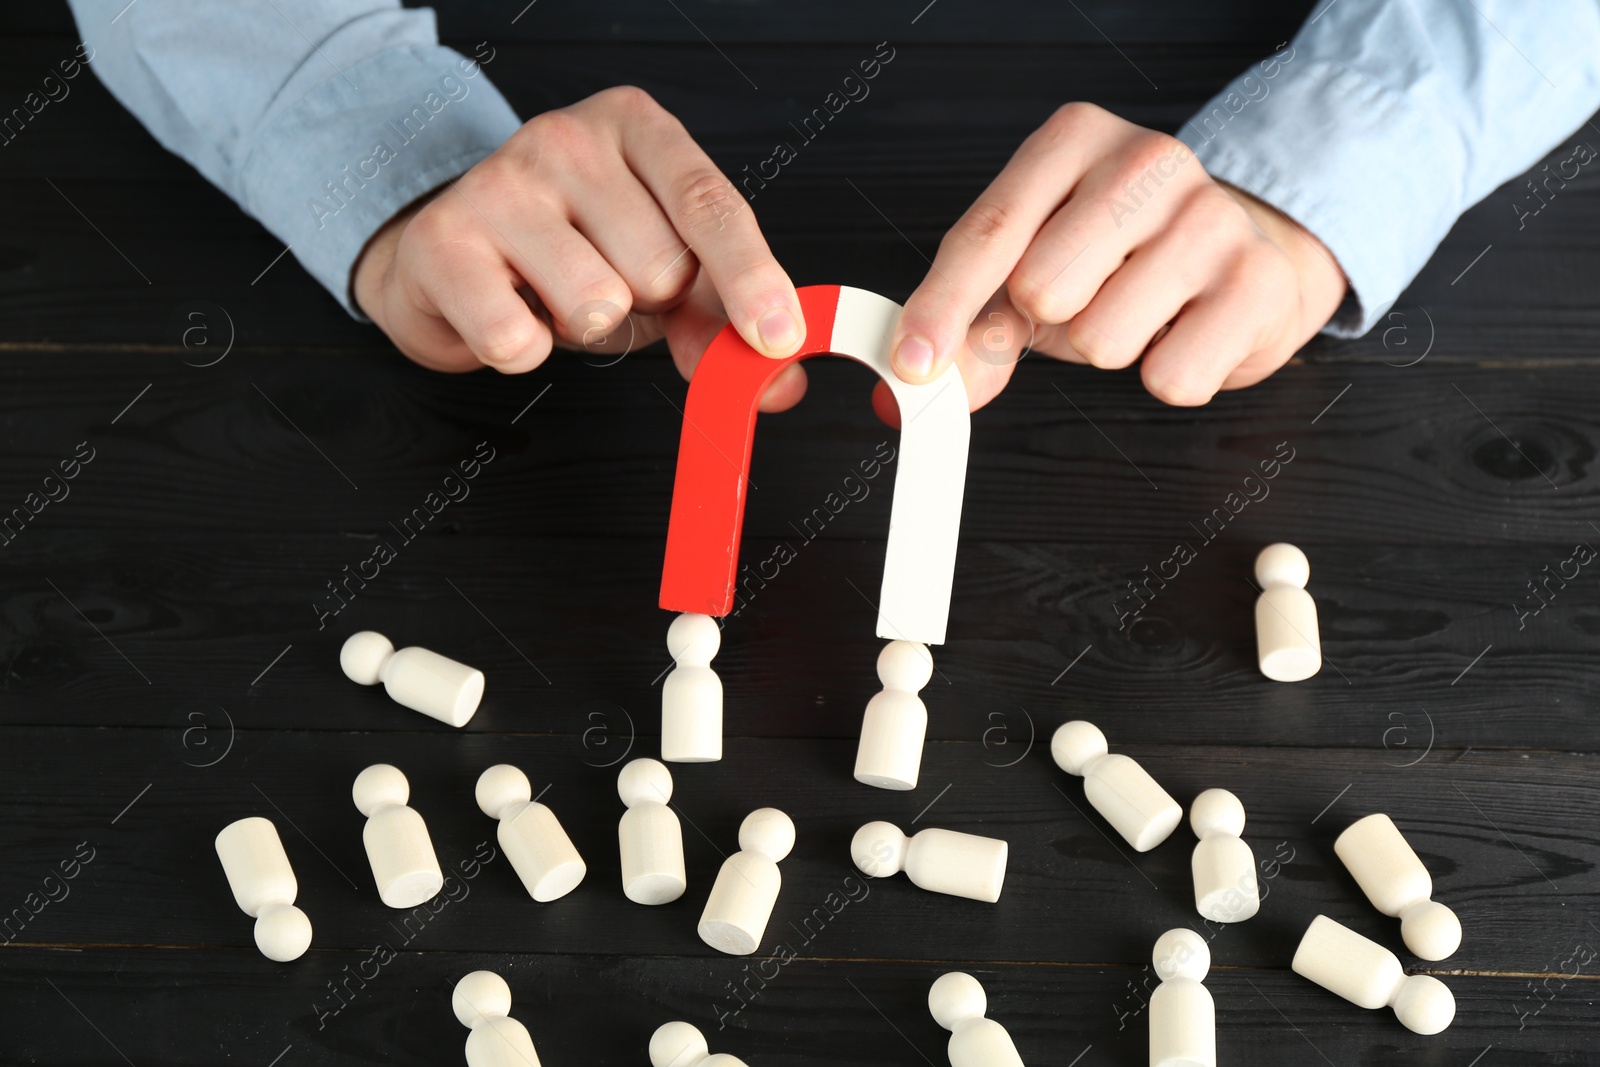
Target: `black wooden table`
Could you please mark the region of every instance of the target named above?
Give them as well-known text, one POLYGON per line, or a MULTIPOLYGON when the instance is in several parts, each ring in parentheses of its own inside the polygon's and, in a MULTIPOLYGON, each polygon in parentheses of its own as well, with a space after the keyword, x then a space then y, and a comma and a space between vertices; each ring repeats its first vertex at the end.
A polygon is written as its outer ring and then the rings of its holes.
MULTIPOLYGON (((787 540, 796 556, 728 621, 717 666, 728 693, 726 759, 676 770, 691 888, 677 904, 647 910, 619 892, 614 779, 621 759, 655 753, 666 616, 655 605, 684 383, 655 351, 602 368, 568 356, 522 379, 425 373, 340 312, 260 228, 147 135, 89 76, 0 149, 7 222, 0 244, 0 512, 23 506, 65 459, 78 475, 0 546, 4 698, 0 718, 0 1061, 49 1064, 460 1063, 465 1032, 449 1011, 452 981, 478 967, 503 973, 545 1064, 641 1064, 653 1028, 681 1017, 751 1064, 943 1064, 945 1035, 926 1012, 928 984, 950 968, 977 974, 1028 1064, 1144 1064, 1150 947, 1164 929, 1187 924, 1209 938, 1221 1063, 1600 1064, 1596 683, 1600 606, 1591 569, 1535 599, 1528 587, 1599 541, 1595 403, 1600 397, 1600 195, 1587 171, 1518 230, 1508 186, 1464 217, 1382 328, 1355 343, 1317 341, 1266 384, 1189 411, 1162 407, 1125 374, 1025 359, 1010 390, 976 417, 949 643, 937 650, 922 786, 903 796, 857 786, 849 770, 880 641, 872 634, 892 472, 805 541, 796 524, 894 435, 870 415, 867 371, 840 360, 811 361, 813 392, 796 412, 763 419, 744 543, 748 560, 787 540), (1151 854, 1131 854, 1048 757, 1048 734, 1069 718, 1090 718, 1184 802, 1213 785, 1241 795, 1268 896, 1256 920, 1220 929, 1193 914, 1187 827, 1151 854), (1456 992, 1456 1023, 1431 1039, 1337 999, 1288 970, 1300 931, 1321 912, 1376 938, 1456 992), (1459 953, 1419 965, 1332 855, 1338 830, 1374 810, 1403 825, 1466 929, 1459 953), (1010 840, 1011 873, 997 906, 935 897, 896 879, 857 888, 847 841, 871 817, 970 830, 1010 840), (799 835, 762 957, 725 958, 695 937, 698 909, 744 813, 767 804, 792 813, 799 835), (375 899, 349 785, 370 762, 403 767, 453 883, 407 925, 375 899), (300 962, 276 966, 256 951, 211 847, 223 824, 256 813, 281 829, 317 939, 300 962), (580 889, 548 906, 527 899, 471 797, 476 775, 496 761, 523 766, 591 865, 580 889), (345 635, 369 627, 475 664, 489 677, 483 708, 462 732, 438 725, 342 678, 336 654, 345 635), (1307 549, 1327 662, 1301 685, 1269 684, 1255 670, 1249 564, 1261 544, 1281 538, 1307 549), (1126 628, 1117 624, 1128 582, 1156 565, 1275 452, 1294 458, 1126 628), (394 530, 458 462, 491 451, 470 492, 408 540, 394 530), (382 540, 397 556, 319 627, 318 604, 382 540)), ((628 80, 659 96, 731 174, 755 163, 881 39, 897 50, 874 84, 760 194, 758 216, 798 283, 853 283, 903 300, 940 235, 1024 135, 1065 99, 1094 99, 1141 123, 1171 130, 1234 72, 1292 34, 1307 5, 1070 4, 1043 14, 1019 3, 744 5, 546 3, 459 3, 440 13, 452 43, 493 42, 492 76, 525 115, 628 80)), ((19 102, 79 38, 54 5, 5 15, 0 104, 19 102)))

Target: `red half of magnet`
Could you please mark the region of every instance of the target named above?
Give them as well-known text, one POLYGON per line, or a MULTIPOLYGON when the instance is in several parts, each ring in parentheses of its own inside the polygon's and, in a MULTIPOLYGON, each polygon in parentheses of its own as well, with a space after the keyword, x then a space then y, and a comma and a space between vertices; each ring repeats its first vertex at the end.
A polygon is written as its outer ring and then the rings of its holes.
POLYGON ((758 406, 767 385, 790 363, 830 351, 840 287, 834 284, 802 287, 798 291, 807 333, 800 352, 784 359, 767 358, 751 347, 731 325, 724 327, 705 352, 692 377, 685 406, 669 524, 659 604, 665 610, 723 616, 731 610, 735 597, 739 552, 758 406))

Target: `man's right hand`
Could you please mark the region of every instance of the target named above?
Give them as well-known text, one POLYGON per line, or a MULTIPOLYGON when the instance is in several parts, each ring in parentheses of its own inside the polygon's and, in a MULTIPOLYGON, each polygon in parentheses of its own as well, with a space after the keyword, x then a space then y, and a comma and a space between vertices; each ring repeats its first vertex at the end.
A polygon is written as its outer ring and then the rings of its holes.
MULTIPOLYGON (((640 88, 616 87, 530 120, 491 156, 386 224, 370 241, 352 275, 355 301, 407 357, 436 370, 465 371, 488 365, 504 373, 522 373, 542 364, 554 347, 618 353, 664 337, 686 379, 716 332, 729 321, 758 352, 778 359, 799 349, 806 328, 794 286, 774 258, 746 201, 673 117, 640 88)), ((768 412, 792 406, 805 391, 804 371, 794 363, 774 381, 761 405, 768 412)))

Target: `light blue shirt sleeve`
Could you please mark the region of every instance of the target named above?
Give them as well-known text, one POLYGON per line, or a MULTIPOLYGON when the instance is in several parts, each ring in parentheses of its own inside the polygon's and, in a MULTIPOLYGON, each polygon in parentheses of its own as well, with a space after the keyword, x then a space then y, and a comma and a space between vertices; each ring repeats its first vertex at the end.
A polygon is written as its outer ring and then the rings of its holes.
POLYGON ((351 268, 370 237, 406 204, 471 168, 519 128, 520 120, 482 71, 495 55, 486 42, 470 58, 439 44, 432 10, 403 10, 395 0, 70 0, 96 75, 166 148, 187 160, 287 245, 306 270, 359 319, 350 291, 351 268))
POLYGON ((1359 336, 1378 321, 1427 261, 1460 215, 1503 183, 1528 169, 1567 136, 1574 139, 1555 166, 1531 177, 1536 186, 1509 208, 1522 221, 1596 158, 1600 130, 1584 124, 1600 105, 1600 3, 1584 0, 1318 0, 1317 9, 1290 44, 1235 79, 1178 132, 1210 173, 1277 207, 1320 238, 1334 254, 1350 282, 1350 293, 1325 330, 1339 336, 1359 336))

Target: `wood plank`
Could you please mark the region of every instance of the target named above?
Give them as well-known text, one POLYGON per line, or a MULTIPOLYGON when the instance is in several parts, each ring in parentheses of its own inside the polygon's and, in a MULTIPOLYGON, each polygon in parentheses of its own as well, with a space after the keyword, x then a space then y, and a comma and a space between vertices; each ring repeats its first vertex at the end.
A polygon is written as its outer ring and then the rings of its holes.
POLYGON ((723 763, 676 769, 673 804, 683 817, 690 891, 671 905, 646 910, 625 900, 617 887, 615 767, 627 750, 573 736, 388 734, 241 730, 224 756, 184 749, 172 730, 12 728, 0 809, 8 857, 0 899, 19 907, 63 859, 92 854, 64 898, 8 933, 18 946, 222 946, 251 951, 251 925, 231 901, 211 846, 225 823, 255 813, 272 818, 284 836, 321 949, 358 949, 388 937, 418 935, 377 902, 359 840, 363 820, 349 800, 350 781, 370 762, 392 762, 406 772, 443 864, 456 878, 422 949, 717 958, 694 934, 695 918, 745 813, 771 805, 791 813, 799 830, 769 942, 803 940, 809 957, 1140 965, 1158 933, 1190 924, 1211 939, 1219 966, 1284 967, 1310 918, 1324 912, 1401 951, 1396 924, 1373 911, 1331 852, 1338 830, 1375 809, 1392 813, 1430 868, 1438 897, 1458 910, 1467 934, 1462 947, 1438 972, 1549 972, 1551 955, 1584 931, 1600 894, 1600 845, 1589 831, 1600 795, 1596 756, 1531 752, 1432 752, 1409 767, 1392 752, 1154 744, 1157 733, 1106 723, 1114 746, 1138 759, 1183 802, 1213 785, 1236 790, 1249 812, 1248 834, 1269 889, 1261 916, 1244 926, 1218 927, 1195 919, 1189 865, 1193 839, 1186 827, 1151 853, 1134 855, 1085 801, 1082 785, 1053 766, 1045 739, 1017 754, 973 741, 929 745, 918 790, 901 795, 875 791, 849 780, 853 744, 820 739, 730 740, 723 763), (994 907, 926 893, 900 879, 864 882, 847 860, 854 829, 877 817, 1001 836, 1013 846, 1005 892, 994 907), (494 824, 471 801, 476 776, 496 761, 524 766, 590 865, 584 886, 549 906, 531 903, 493 843, 494 824))
MULTIPOLYGON (((603 369, 566 357, 526 379, 433 376, 405 363, 285 261, 257 279, 282 247, 152 139, 88 76, 8 147, 0 192, 24 206, 0 242, 0 520, 84 441, 96 451, 64 497, 0 538, 5 597, 0 808, 0 1059, 42 1063, 458 1062, 465 1032, 448 1013, 450 983, 476 966, 506 973, 546 1062, 640 1063, 652 1027, 672 1016, 696 1021, 722 1050, 759 1064, 944 1062, 944 1036, 926 1015, 926 986, 944 969, 973 970, 1030 1064, 1144 1063, 1148 949, 1162 929, 1190 924, 1210 939, 1223 1062, 1600 1063, 1593 1045, 1600 737, 1592 653, 1600 606, 1583 576, 1529 591, 1592 534, 1600 179, 1582 177, 1519 228, 1510 183, 1464 217, 1381 329, 1355 342, 1316 341, 1268 384, 1191 412, 1156 405, 1135 379, 1028 359, 1005 397, 978 416, 950 643, 937 651, 922 786, 907 795, 876 793, 848 778, 878 642, 870 633, 894 465, 865 480, 860 467, 896 440, 866 412, 866 375, 838 361, 814 362, 812 396, 794 414, 764 420, 744 549, 756 566, 783 540, 799 549, 729 623, 717 665, 728 693, 728 759, 675 770, 692 887, 681 902, 646 911, 617 892, 615 769, 654 751, 665 616, 653 607, 684 385, 658 350, 603 369), (1422 966, 1456 990, 1456 1025, 1431 1039, 1339 1001, 1286 970, 1300 931, 1324 912, 1400 951, 1397 924, 1374 913, 1331 851, 1336 832, 1375 809, 1398 819, 1467 929, 1455 958, 1422 966), (1151 854, 1131 854, 1047 755, 1049 732, 1073 716, 1093 720, 1183 801, 1219 784, 1241 794, 1268 891, 1262 917, 1236 928, 1194 921, 1187 827, 1151 854), (715 955, 693 935, 694 918, 745 811, 765 803, 791 811, 801 830, 767 942, 769 981, 744 1009, 730 987, 764 964, 715 955), (873 817, 995 834, 1013 845, 1006 895, 991 907, 855 875, 846 854, 854 827, 873 817), (454 883, 433 911, 400 917, 375 901, 348 783, 378 759, 403 766, 454 883), (586 884, 551 906, 529 902, 502 856, 462 867, 495 829, 470 800, 473 780, 494 761, 523 765, 591 864, 586 884), (216 828, 249 813, 278 822, 318 935, 306 960, 279 967, 256 954, 210 848, 216 828), (489 698, 460 736, 341 678, 334 665, 343 635, 366 626, 461 657, 489 672, 489 698), (1274 686, 1254 671, 1249 559, 1276 538, 1308 548, 1328 665, 1314 682, 1274 686), (497 457, 413 540, 392 528, 483 440, 497 457), (318 629, 325 584, 392 536, 399 556, 318 629), (1129 584, 1162 565, 1180 539, 1200 547, 1131 622, 1129 584), (1263 496, 1232 515, 1227 498, 1283 442, 1295 451, 1263 496), (366 967, 380 942, 398 952, 334 1014, 328 985, 366 967), (209 347, 182 340, 202 308, 209 347)), ((904 298, 944 229, 1060 100, 1090 97, 1143 124, 1172 130, 1222 82, 1292 30, 1307 5, 1084 5, 1077 11, 909 4, 842 14, 837 4, 537 5, 523 15, 473 0, 440 12, 445 33, 501 49, 489 72, 524 114, 567 103, 622 79, 650 88, 732 174, 757 161, 881 38, 899 50, 871 90, 758 196, 761 223, 798 282, 846 282, 904 298)), ((77 38, 63 8, 6 12, 0 99, 19 99, 77 38)))
MULTIPOLYGON (((487 968, 504 974, 513 992, 513 1015, 528 1027, 544 1064, 643 1064, 651 1031, 668 1019, 689 1019, 705 1032, 712 1049, 774 1067, 943 1063, 947 1037, 926 1012, 926 987, 956 963, 848 962, 799 958, 783 966, 756 999, 718 1031, 715 997, 741 974, 741 961, 528 956, 500 953, 404 952, 360 989, 352 981, 350 1002, 319 1029, 315 1005, 331 1001, 322 976, 365 964, 366 953, 343 953, 285 969, 238 951, 92 949, 73 953, 10 949, 0 985, 17 1020, 15 1043, 35 1064, 119 1063, 112 1045, 134 1063, 211 1065, 224 1060, 264 1065, 282 1053, 284 1064, 457 1064, 466 1033, 450 1012, 452 983, 469 970, 487 968)), ((1518 976, 1449 978, 1459 1008, 1455 1023, 1441 1035, 1423 1038, 1403 1030, 1389 1012, 1363 1012, 1284 970, 1215 969, 1206 982, 1216 1001, 1219 1063, 1323 1062, 1389 1067, 1423 1062, 1466 1063, 1492 1045, 1494 1056, 1593 1067, 1591 976, 1549 984, 1548 1005, 1519 1032, 1514 1009, 1539 981, 1518 976)), ((1145 980, 1138 967, 971 966, 986 989, 992 1017, 1007 1027, 1025 1063, 1144 1064, 1148 1027, 1133 993, 1145 980)))
MULTIPOLYGON (((41 514, 35 529, 205 528, 213 532, 385 536, 485 440, 497 457, 440 525, 460 531, 525 536, 660 537, 667 514, 685 385, 667 361, 636 357, 604 369, 561 357, 527 378, 437 376, 393 355, 236 351, 214 367, 197 370, 171 355, 75 351, 13 354, 0 364, 0 414, 13 434, 0 473, 5 515, 83 441, 97 452, 66 502, 41 514)), ((1180 538, 1199 544, 1221 525, 1278 540, 1437 545, 1567 544, 1593 533, 1596 420, 1589 398, 1600 385, 1600 370, 1454 366, 1426 361, 1414 367, 1294 365, 1253 389, 1222 395, 1202 409, 1173 409, 1150 398, 1134 374, 1025 358, 1007 392, 975 417, 962 534, 972 540, 1145 544, 1169 553, 1180 538), (1267 494, 1259 506, 1241 505, 1244 493, 1267 494)), ((794 412, 761 419, 745 534, 752 549, 795 534, 806 517, 857 486, 863 464, 893 453, 897 439, 866 407, 870 373, 844 360, 812 360, 812 393, 794 412)), ((823 528, 828 536, 882 537, 887 493, 872 493, 862 508, 823 528)))
MULTIPOLYGON (((1600 609, 1587 582, 1573 582, 1537 614, 1525 613, 1530 576, 1569 557, 1561 544, 1465 549, 1309 541, 1327 665, 1316 679, 1292 686, 1265 681, 1255 668, 1250 561, 1267 530, 1218 541, 1125 628, 1118 614, 1134 602, 1125 584, 1160 557, 1141 545, 966 542, 958 564, 950 642, 934 652, 938 673, 923 694, 931 712, 930 736, 945 740, 1018 739, 1076 715, 1101 722, 1110 733, 1185 743, 1332 745, 1394 750, 1387 757, 1401 763, 1429 744, 1458 751, 1473 746, 1600 750, 1592 650, 1600 609)), ((219 729, 230 717, 241 727, 449 733, 339 673, 337 650, 347 634, 366 627, 449 654, 486 670, 489 693, 467 732, 526 731, 581 736, 598 722, 613 734, 656 735, 668 616, 654 607, 661 555, 659 540, 442 536, 417 539, 319 630, 317 608, 336 604, 325 585, 371 552, 371 541, 346 536, 130 533, 28 531, 6 552, 12 631, 3 644, 8 686, 0 721, 18 725, 139 725, 179 733, 195 720, 219 729)), ((841 537, 815 540, 730 617, 715 665, 725 685, 728 735, 857 738, 865 702, 877 688, 873 607, 883 542, 841 537)))

